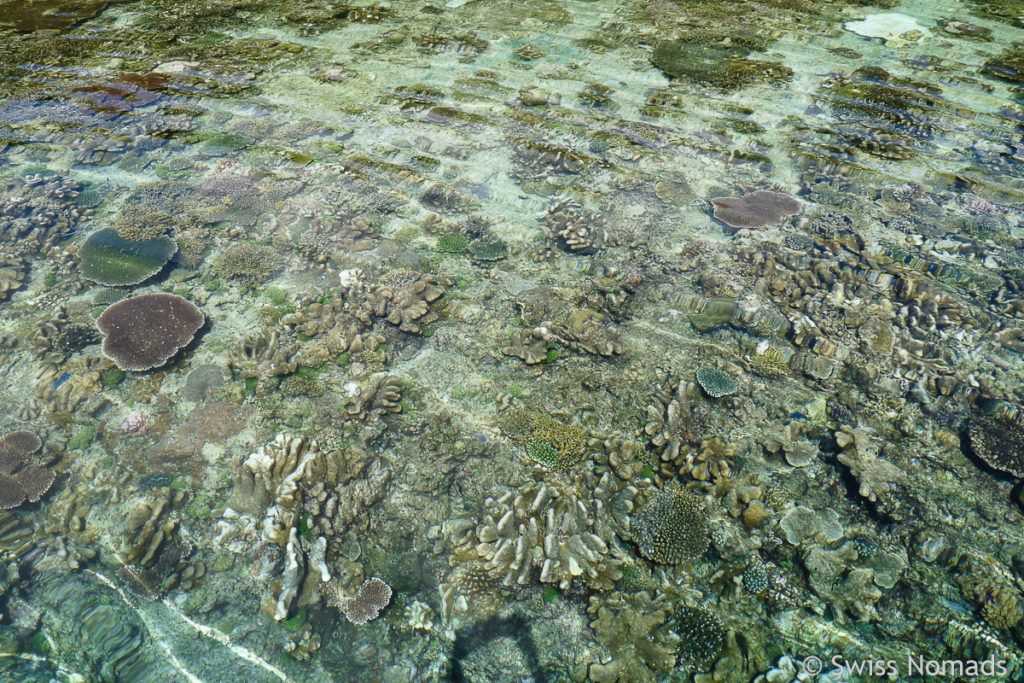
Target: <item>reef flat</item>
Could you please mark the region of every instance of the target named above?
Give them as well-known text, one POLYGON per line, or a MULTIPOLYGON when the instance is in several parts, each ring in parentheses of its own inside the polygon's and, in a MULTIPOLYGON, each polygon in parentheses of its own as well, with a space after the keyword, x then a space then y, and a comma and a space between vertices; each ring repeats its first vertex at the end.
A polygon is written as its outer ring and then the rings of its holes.
POLYGON ((314 0, 0 2, 0 676, 10 680, 109 681, 808 681, 857 681, 869 661, 905 680, 926 680, 925 662, 1000 663, 974 680, 1015 680, 1024 675, 1024 114, 1024 2, 781 0, 463 0, 344 4, 314 0))

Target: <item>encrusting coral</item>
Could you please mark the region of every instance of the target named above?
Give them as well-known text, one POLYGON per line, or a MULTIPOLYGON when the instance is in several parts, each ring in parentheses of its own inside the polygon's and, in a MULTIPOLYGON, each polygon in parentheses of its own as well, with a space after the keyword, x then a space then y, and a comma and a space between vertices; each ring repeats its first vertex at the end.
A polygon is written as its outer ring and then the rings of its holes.
POLYGON ((501 417, 500 426, 503 432, 512 440, 524 447, 527 457, 553 470, 568 471, 583 460, 587 451, 587 434, 581 429, 573 425, 567 425, 550 416, 518 409, 513 409, 501 417))
POLYGON ((992 414, 973 417, 968 421, 967 430, 969 436, 971 450, 988 465, 997 470, 1011 474, 1019 478, 1024 478, 1024 426, 1012 411, 1000 411, 992 414))
POLYGON ((880 445, 876 436, 863 429, 853 429, 845 425, 835 436, 837 444, 844 450, 838 456, 838 460, 849 468, 858 481, 860 495, 873 503, 878 502, 881 497, 894 490, 896 486, 905 483, 906 475, 900 468, 879 457, 880 445))
POLYGON ((673 631, 669 622, 672 612, 672 603, 663 595, 644 591, 629 593, 616 591, 592 596, 587 611, 592 618, 590 625, 598 642, 608 648, 612 655, 611 662, 591 664, 588 670, 589 679, 599 683, 632 682, 653 683, 676 664, 675 652, 680 639, 673 631))

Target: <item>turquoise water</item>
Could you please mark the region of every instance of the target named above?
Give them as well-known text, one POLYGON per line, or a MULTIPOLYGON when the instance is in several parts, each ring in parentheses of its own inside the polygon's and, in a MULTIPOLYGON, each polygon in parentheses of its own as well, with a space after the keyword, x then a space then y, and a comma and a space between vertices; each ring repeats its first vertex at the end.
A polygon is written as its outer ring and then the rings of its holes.
POLYGON ((217 0, 196 6, 173 2, 0 2, 0 672, 11 680, 110 681, 702 681, 1016 680, 1024 669, 1023 478, 1024 227, 1020 219, 1024 150, 1024 5, 1018 2, 619 2, 275 3, 217 0))

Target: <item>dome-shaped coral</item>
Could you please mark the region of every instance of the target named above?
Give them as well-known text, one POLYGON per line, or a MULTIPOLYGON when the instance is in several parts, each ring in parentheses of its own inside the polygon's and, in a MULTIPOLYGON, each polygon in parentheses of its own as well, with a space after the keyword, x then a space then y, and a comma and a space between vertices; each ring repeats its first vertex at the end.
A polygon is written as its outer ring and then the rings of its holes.
POLYGON ((97 327, 104 336, 103 351, 121 370, 144 371, 161 366, 183 347, 190 343, 196 333, 205 324, 205 317, 198 307, 180 296, 164 293, 140 295, 118 302, 108 307, 97 320, 97 327))
POLYGON ((721 652, 726 642, 726 632, 721 620, 714 613, 701 608, 678 605, 672 616, 673 631, 680 637, 679 655, 682 660, 698 663, 707 663, 713 661, 721 652))
POLYGON ((709 547, 709 530, 703 513, 693 498, 687 493, 662 490, 653 494, 632 521, 631 528, 633 539, 644 556, 657 563, 671 565, 702 556, 709 547))

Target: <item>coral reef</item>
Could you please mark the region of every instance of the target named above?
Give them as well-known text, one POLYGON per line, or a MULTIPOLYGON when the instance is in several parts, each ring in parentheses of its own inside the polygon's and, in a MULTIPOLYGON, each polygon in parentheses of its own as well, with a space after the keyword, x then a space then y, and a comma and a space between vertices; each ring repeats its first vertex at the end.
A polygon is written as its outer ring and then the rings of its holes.
POLYGON ((9 298, 12 293, 23 286, 27 268, 23 259, 17 257, 6 255, 0 255, 0 301, 9 298))
POLYGON ((587 451, 587 434, 575 425, 567 425, 550 416, 518 409, 513 409, 502 416, 499 423, 503 432, 512 440, 523 447, 529 458, 549 468, 565 472, 570 470, 585 458, 587 451))
POLYGON ((48 172, 30 174, 20 178, 5 178, 0 181, 0 242, 7 257, 24 256, 47 252, 94 215, 93 208, 80 206, 78 200, 83 188, 81 183, 48 172))
POLYGON ((992 414, 973 417, 967 422, 967 429, 971 451, 992 468, 1024 479, 1024 427, 1015 415, 1014 411, 999 411, 992 414))
POLYGON ((594 588, 609 590, 621 575, 619 568, 624 554, 607 532, 601 529, 595 501, 579 498, 572 488, 553 482, 529 483, 518 490, 508 490, 498 498, 488 498, 485 504, 487 511, 481 524, 473 532, 471 523, 459 536, 454 528, 452 564, 475 558, 483 559, 485 569, 506 585, 525 584, 532 578, 534 569, 540 569, 539 580, 545 583, 556 583, 564 590, 577 581, 594 588))
POLYGON ((905 474, 899 467, 879 457, 880 445, 876 437, 861 429, 853 429, 845 425, 835 436, 838 445, 845 450, 838 455, 838 460, 850 469, 851 474, 858 479, 860 495, 873 503, 893 491, 896 486, 905 483, 905 474))
POLYGON ((335 4, 307 0, 120 3, 84 2, 68 10, 51 1, 4 4, 0 52, 0 436, 0 679, 330 680, 803 681, 798 662, 808 654, 903 661, 909 651, 942 660, 1001 658, 1017 680, 1024 625, 1021 355, 1024 351, 1022 51, 1018 2, 971 1, 957 11, 912 2, 885 16, 896 0, 802 2, 507 3, 335 4), (782 97, 790 79, 803 97, 782 97))
POLYGON ((712 45, 682 41, 662 41, 657 44, 650 58, 652 63, 671 77, 688 79, 698 83, 705 83, 720 90, 729 91, 746 87, 759 81, 783 81, 792 78, 792 71, 782 64, 749 59, 750 48, 737 44, 712 45))
POLYGON ((718 485, 733 476, 730 464, 736 452, 736 444, 725 444, 719 438, 715 438, 702 440, 700 446, 689 456, 679 471, 679 475, 688 475, 698 481, 705 481, 712 480, 718 485))
POLYGON ((557 359, 558 355, 557 347, 580 350, 593 355, 606 357, 622 354, 624 350, 616 327, 605 322, 606 315, 591 308, 568 306, 555 290, 545 287, 538 287, 520 293, 516 300, 521 322, 528 330, 514 330, 510 336, 510 344, 502 348, 502 353, 519 358, 530 365, 557 359))
POLYGON ((733 377, 724 371, 708 367, 702 367, 697 370, 695 374, 697 382, 708 395, 713 398, 718 398, 736 393, 738 391, 739 385, 733 377))
POLYGON ((322 449, 316 441, 283 433, 244 458, 236 474, 234 486, 221 524, 223 536, 230 538, 242 533, 253 533, 262 539, 255 549, 262 567, 256 575, 261 578, 276 577, 270 583, 273 600, 264 604, 265 612, 278 622, 286 619, 296 605, 312 604, 323 590, 338 600, 348 596, 352 574, 337 564, 333 572, 326 559, 337 555, 336 545, 364 511, 385 496, 391 472, 385 467, 370 467, 366 446, 352 446, 346 449, 322 449), (344 582, 336 573, 348 576, 344 582))
POLYGON ((157 562, 160 552, 176 532, 179 525, 178 515, 171 513, 181 507, 184 500, 184 492, 162 488, 134 498, 129 504, 129 510, 124 520, 122 531, 122 546, 119 556, 122 562, 143 567, 151 567, 157 562))
POLYGON ((243 378, 253 379, 258 378, 262 379, 292 374, 298 369, 298 363, 293 359, 299 349, 299 345, 282 339, 278 331, 265 328, 258 328, 248 334, 228 356, 228 365, 243 378))
POLYGON ((678 604, 673 611, 670 622, 673 630, 679 637, 679 655, 682 660, 698 663, 707 663, 715 660, 725 647, 726 635, 724 626, 719 618, 713 613, 702 608, 678 604))
POLYGON ((594 254, 605 246, 610 240, 610 234, 596 214, 587 210, 572 198, 561 198, 541 216, 541 221, 548 226, 551 237, 560 248, 568 252, 583 255, 594 254))
POLYGON ((218 254, 214 259, 212 265, 219 276, 241 282, 244 286, 255 287, 262 284, 273 277, 283 266, 280 254, 271 247, 244 242, 231 245, 218 254))

